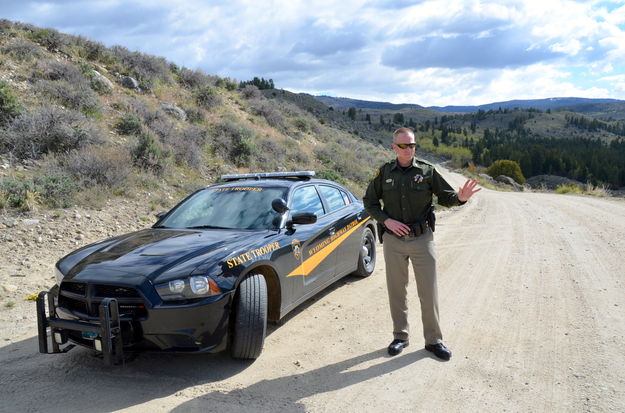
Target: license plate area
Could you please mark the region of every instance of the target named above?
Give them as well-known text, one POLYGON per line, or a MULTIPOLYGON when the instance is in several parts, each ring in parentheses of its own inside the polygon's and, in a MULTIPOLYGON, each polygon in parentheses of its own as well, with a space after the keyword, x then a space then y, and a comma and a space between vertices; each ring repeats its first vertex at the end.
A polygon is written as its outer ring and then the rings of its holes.
POLYGON ((81 334, 82 338, 89 340, 94 340, 99 337, 98 333, 85 331, 82 331, 81 334))

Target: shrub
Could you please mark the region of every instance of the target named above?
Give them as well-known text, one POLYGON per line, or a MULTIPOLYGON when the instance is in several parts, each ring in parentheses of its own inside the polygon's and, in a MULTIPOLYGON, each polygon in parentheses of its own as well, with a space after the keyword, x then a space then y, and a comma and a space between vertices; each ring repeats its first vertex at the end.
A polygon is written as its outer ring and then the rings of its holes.
POLYGON ((69 175, 61 171, 48 171, 45 176, 35 177, 35 185, 45 204, 50 207, 55 208, 65 208, 73 205, 73 196, 79 188, 69 175))
POLYGON ((40 47, 28 40, 18 37, 10 40, 7 45, 2 48, 3 53, 11 56, 15 59, 19 61, 27 61, 39 59, 43 56, 43 54, 40 47))
POLYGON ((129 176, 131 172, 130 166, 132 161, 127 151, 119 148, 111 148, 92 146, 73 151, 61 161, 62 167, 86 188, 98 185, 102 185, 108 187, 122 186, 129 176))
POLYGON ((55 81, 60 80, 64 80, 73 84, 89 84, 81 71, 72 64, 49 59, 48 60, 44 60, 37 63, 33 76, 36 78, 55 81))
POLYGON ((202 87, 195 90, 194 95, 196 101, 199 106, 206 109, 210 109, 217 105, 221 104, 221 99, 213 87, 207 85, 202 87))
POLYGON ((488 167, 486 171, 487 174, 494 178, 500 175, 508 176, 513 179, 520 184, 525 184, 525 178, 522 173, 521 169, 518 163, 514 161, 508 160, 497 160, 488 167))
POLYGON ((561 185, 556 188, 555 193, 560 194, 565 194, 569 193, 576 194, 583 194, 584 192, 583 188, 582 188, 578 185, 574 184, 570 183, 572 184, 561 185))
POLYGON ((209 77, 201 71, 197 70, 191 70, 184 67, 179 70, 178 76, 178 80, 181 85, 189 89, 200 88, 209 84, 209 77))
POLYGON ((0 81, 0 127, 3 127, 13 119, 19 115, 22 110, 20 106, 17 102, 17 97, 13 92, 10 87, 6 82, 0 81))
POLYGON ((0 148, 5 151, 22 160, 30 158, 39 160, 45 153, 67 152, 92 143, 96 143, 102 140, 100 132, 85 116, 78 112, 50 106, 42 108, 33 113, 27 113, 14 119, 4 130, 0 130, 0 148))
POLYGON ((256 86, 247 84, 241 91, 242 96, 247 99, 259 99, 261 95, 260 90, 256 86))
POLYGON ((255 135, 254 130, 244 125, 238 124, 233 121, 228 119, 223 119, 215 128, 215 144, 214 148, 215 152, 233 163, 237 166, 242 166, 249 165, 252 153, 254 152, 254 139, 255 135))
POLYGON ((338 183, 345 184, 345 179, 338 173, 335 170, 326 168, 322 170, 317 173, 317 176, 322 179, 326 179, 338 182, 338 183))
POLYGON ((192 107, 185 107, 183 110, 185 111, 187 118, 188 121, 192 123, 200 123, 204 121, 205 117, 203 110, 200 109, 194 106, 190 106, 192 107))
POLYGON ((282 115, 270 102, 266 101, 256 100, 257 101, 252 101, 251 106, 255 114, 263 116, 269 125, 278 128, 283 128, 284 117, 282 115))
POLYGON ((142 126, 141 119, 136 115, 131 113, 127 113, 118 119, 118 120, 115 124, 115 128, 118 133, 124 135, 139 135, 142 130, 142 126))
POLYGON ((310 128, 310 124, 309 123, 305 118, 299 117, 294 120, 294 124, 297 129, 302 132, 309 132, 310 128))
POLYGON ((73 43, 83 50, 78 54, 90 61, 97 61, 108 62, 112 59, 112 55, 108 48, 102 43, 90 40, 81 36, 74 36, 73 39, 73 43))
POLYGON ((98 96, 87 83, 72 84, 65 80, 51 81, 44 80, 37 83, 36 89, 42 93, 52 99, 57 101, 66 107, 81 111, 87 114, 97 112, 100 108, 98 96))
POLYGON ((23 179, 4 178, 0 186, 1 190, 5 195, 6 203, 9 207, 16 208, 24 211, 33 210, 41 203, 53 208, 59 207, 64 208, 73 205, 73 197, 78 188, 71 178, 71 177, 64 173, 56 170, 47 171, 45 175, 32 178, 23 179))
POLYGON ((54 29, 46 28, 42 29, 37 29, 31 36, 33 40, 50 51, 54 51, 61 50, 66 44, 66 36, 54 29))
POLYGON ((132 153, 134 164, 144 169, 146 169, 158 175, 162 174, 165 168, 166 158, 170 155, 167 151, 163 149, 159 142, 154 138, 153 134, 146 132, 142 132, 138 137, 137 145, 133 148, 132 153))
POLYGON ((254 162, 259 169, 268 171, 275 170, 278 166, 284 166, 286 158, 285 148, 269 136, 265 136, 256 140, 255 145, 256 150, 254 152, 254 162))
POLYGON ((112 46, 111 52, 127 70, 137 78, 147 89, 151 89, 155 82, 159 80, 169 83, 171 82, 171 75, 169 63, 164 58, 136 52, 131 52, 126 48, 122 46, 112 46))
POLYGON ((165 142, 171 147, 174 158, 178 165, 187 164, 189 167, 196 168, 200 167, 203 163, 202 154, 203 153, 202 148, 207 142, 207 131, 197 126, 191 126, 184 129, 180 135, 175 137, 173 135, 165 142))
POLYGON ((225 89, 229 91, 233 91, 237 89, 238 88, 238 84, 233 80, 229 78, 225 78, 224 81, 224 85, 225 89))

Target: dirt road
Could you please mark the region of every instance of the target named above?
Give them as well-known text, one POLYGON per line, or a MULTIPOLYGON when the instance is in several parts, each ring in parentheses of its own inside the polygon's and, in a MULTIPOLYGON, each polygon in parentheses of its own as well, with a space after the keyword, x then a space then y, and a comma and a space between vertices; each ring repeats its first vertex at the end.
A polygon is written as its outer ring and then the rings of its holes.
MULTIPOLYGON (((142 355, 124 367, 107 368, 87 350, 75 349, 64 355, 40 355, 37 349, 33 304, 21 303, 13 309, 2 308, 0 331, 0 411, 55 411, 294 412, 504 412, 625 412, 625 200, 536 193, 510 193, 482 190, 466 206, 440 213, 436 235, 439 257, 439 284, 441 319, 446 342, 454 353, 450 362, 439 362, 423 349, 418 301, 413 279, 410 286, 411 345, 399 356, 390 358, 384 349, 392 337, 380 247, 376 272, 368 279, 345 278, 295 311, 280 326, 270 326, 263 354, 254 362, 233 361, 225 354, 193 356, 142 355)), ((454 174, 450 179, 459 184, 464 179, 454 174)))

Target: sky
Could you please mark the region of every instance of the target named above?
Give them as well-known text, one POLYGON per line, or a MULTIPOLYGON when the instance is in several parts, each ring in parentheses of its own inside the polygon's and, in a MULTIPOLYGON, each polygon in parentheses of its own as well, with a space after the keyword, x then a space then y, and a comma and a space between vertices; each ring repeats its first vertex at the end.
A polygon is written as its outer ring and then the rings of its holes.
POLYGON ((81 35, 109 46, 120 45, 132 50, 164 57, 180 66, 238 80, 249 80, 255 76, 274 80, 276 87, 296 92, 397 103, 412 103, 424 106, 477 105, 516 99, 538 99, 556 97, 573 97, 625 99, 625 1, 525 0, 414 0, 307 0, 0 0, 0 18, 56 29, 64 33, 81 35))

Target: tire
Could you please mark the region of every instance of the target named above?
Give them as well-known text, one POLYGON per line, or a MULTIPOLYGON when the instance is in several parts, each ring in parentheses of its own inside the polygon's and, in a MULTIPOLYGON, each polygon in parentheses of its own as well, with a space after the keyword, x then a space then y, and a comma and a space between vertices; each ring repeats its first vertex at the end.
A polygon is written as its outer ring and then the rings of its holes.
POLYGON ((375 269, 376 259, 375 239, 373 233, 370 228, 364 228, 358 261, 358 268, 353 274, 360 277, 367 277, 371 275, 375 269))
POLYGON ((260 354, 262 350, 266 333, 267 317, 267 291, 266 282, 263 276, 259 274, 251 274, 242 281, 239 286, 234 308, 234 322, 232 334, 231 349, 231 354, 233 358, 242 359, 256 359, 260 354))

